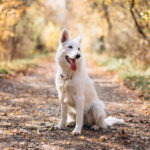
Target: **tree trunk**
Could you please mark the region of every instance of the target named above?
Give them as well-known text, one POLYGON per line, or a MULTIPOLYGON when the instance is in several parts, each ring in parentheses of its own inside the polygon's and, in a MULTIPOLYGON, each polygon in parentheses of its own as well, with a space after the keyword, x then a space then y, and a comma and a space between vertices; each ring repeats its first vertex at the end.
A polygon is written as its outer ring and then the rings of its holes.
POLYGON ((11 49, 12 47, 10 55, 10 61, 13 61, 14 57, 15 57, 16 49, 17 44, 15 34, 16 28, 16 24, 13 29, 14 37, 12 37, 11 42, 11 49))
POLYGON ((142 36, 144 39, 147 39, 147 37, 145 33, 144 33, 142 29, 138 23, 138 22, 135 15, 133 10, 135 5, 135 1, 133 0, 131 0, 130 12, 134 22, 138 31, 142 36))
POLYGON ((111 31, 112 27, 112 25, 109 14, 108 6, 104 4, 104 1, 103 4, 103 8, 105 17, 108 24, 108 28, 109 32, 111 31))

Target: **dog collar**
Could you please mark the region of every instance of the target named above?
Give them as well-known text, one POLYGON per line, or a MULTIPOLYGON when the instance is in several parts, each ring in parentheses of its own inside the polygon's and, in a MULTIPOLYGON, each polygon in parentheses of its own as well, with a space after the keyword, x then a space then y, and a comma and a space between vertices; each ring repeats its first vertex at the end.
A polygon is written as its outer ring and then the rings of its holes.
POLYGON ((64 78, 63 74, 60 74, 60 77, 63 78, 64 78))
POLYGON ((72 75, 71 75, 67 77, 66 77, 62 74, 60 74, 60 77, 65 80, 69 80, 70 79, 71 80, 72 79, 72 75))

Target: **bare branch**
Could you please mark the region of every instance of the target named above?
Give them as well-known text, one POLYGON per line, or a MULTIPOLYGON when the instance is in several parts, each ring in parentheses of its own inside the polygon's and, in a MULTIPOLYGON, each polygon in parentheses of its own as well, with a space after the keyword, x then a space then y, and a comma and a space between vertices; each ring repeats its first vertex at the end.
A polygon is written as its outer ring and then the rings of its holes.
POLYGON ((135 1, 133 0, 131 0, 130 11, 132 17, 138 31, 142 36, 143 38, 148 40, 148 38, 144 32, 143 31, 138 22, 133 10, 135 5, 135 1))

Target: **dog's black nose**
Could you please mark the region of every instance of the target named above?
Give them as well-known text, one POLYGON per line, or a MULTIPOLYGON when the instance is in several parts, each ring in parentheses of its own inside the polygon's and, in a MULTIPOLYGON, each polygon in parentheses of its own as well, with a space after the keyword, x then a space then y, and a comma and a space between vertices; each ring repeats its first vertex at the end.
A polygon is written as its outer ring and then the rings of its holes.
POLYGON ((76 57, 77 59, 80 58, 80 54, 77 54, 76 57))

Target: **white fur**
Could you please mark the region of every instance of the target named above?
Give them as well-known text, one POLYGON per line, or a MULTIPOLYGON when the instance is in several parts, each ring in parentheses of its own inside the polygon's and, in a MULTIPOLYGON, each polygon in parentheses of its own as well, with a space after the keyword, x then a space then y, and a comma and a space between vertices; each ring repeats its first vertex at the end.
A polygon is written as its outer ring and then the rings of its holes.
POLYGON ((93 129, 98 131, 99 127, 103 128, 107 128, 107 126, 112 126, 113 124, 120 123, 124 123, 124 119, 118 119, 114 117, 110 117, 106 118, 106 114, 104 109, 104 105, 102 101, 98 98, 94 85, 93 81, 90 79, 85 69, 84 61, 81 52, 82 51, 77 49, 80 48, 81 50, 80 42, 81 44, 81 36, 78 36, 75 40, 71 40, 71 38, 67 29, 63 29, 60 39, 59 45, 56 56, 57 71, 56 78, 56 87, 58 92, 58 96, 61 103, 61 118, 60 122, 57 126, 57 128, 61 128, 60 129, 64 127, 67 120, 68 124, 70 124, 75 123, 75 127, 72 134, 76 135, 81 134, 81 132, 83 125, 89 126, 93 129), (78 53, 82 56, 78 59, 76 59, 76 63, 77 69, 74 71, 71 70, 70 66, 65 57, 68 56, 71 58, 75 58, 75 57, 78 53), (71 44, 72 48, 68 48, 71 44))

